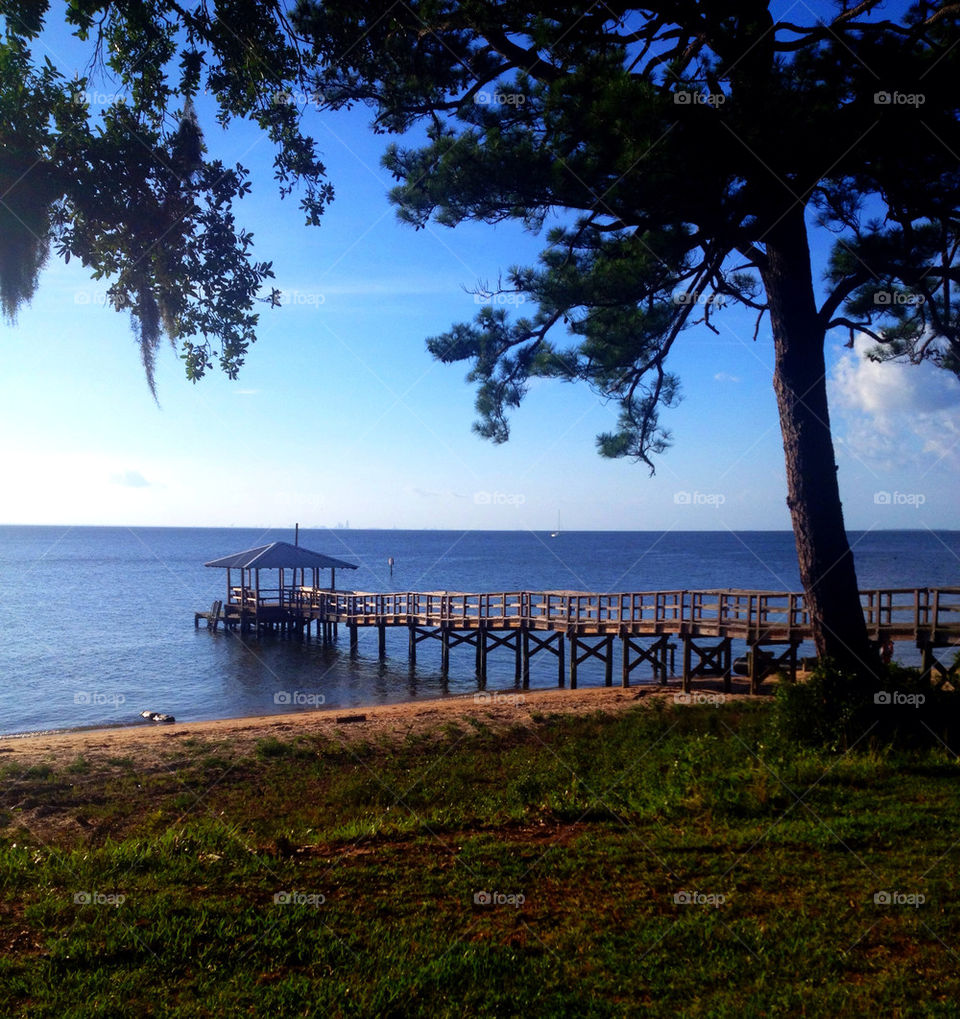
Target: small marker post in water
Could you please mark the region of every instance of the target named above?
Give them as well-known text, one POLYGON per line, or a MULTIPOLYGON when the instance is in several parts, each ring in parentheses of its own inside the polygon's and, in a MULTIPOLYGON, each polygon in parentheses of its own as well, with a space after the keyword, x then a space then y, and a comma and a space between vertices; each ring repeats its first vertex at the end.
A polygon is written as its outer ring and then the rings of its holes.
POLYGON ((388 559, 388 565, 390 570, 390 574, 392 577, 395 562, 394 557, 390 556, 388 559))

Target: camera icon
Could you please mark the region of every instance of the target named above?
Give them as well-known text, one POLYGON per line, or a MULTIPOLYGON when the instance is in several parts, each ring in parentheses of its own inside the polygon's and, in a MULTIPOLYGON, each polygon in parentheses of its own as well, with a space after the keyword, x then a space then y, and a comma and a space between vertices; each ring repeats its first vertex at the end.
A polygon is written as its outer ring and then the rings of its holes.
POLYGON ((474 904, 484 906, 492 904, 492 896, 490 892, 485 890, 474 892, 473 899, 474 904))
POLYGON ((874 694, 874 703, 878 705, 888 705, 892 703, 892 697, 890 692, 884 691, 879 691, 874 694))
POLYGON ((673 500, 676 505, 690 505, 692 501, 691 493, 686 491, 682 491, 674 493, 673 500))
POLYGON ((292 701, 292 697, 289 691, 275 691, 273 699, 275 705, 289 705, 292 701))
POLYGON ((883 306, 891 305, 893 301, 891 292, 881 291, 874 294, 874 305, 883 306))
POLYGON ((85 704, 88 705, 92 702, 90 691, 77 691, 74 695, 74 704, 79 705, 85 704))
POLYGON ((880 905, 891 905, 892 899, 890 892, 885 890, 876 892, 873 897, 874 903, 880 905))
POLYGON ((673 94, 674 102, 675 105, 688 105, 692 103, 692 94, 688 91, 678 91, 673 94))
POLYGON ((892 500, 891 494, 886 491, 879 491, 874 493, 874 503, 877 505, 890 505, 892 500))
POLYGON ((884 91, 875 92, 873 99, 874 103, 878 105, 889 105, 892 101, 891 93, 884 91))
POLYGON ((86 905, 92 903, 92 897, 91 893, 85 891, 74 893, 73 900, 74 904, 81 905, 86 905))
POLYGON ((675 904, 693 904, 693 897, 690 892, 683 890, 674 893, 673 900, 675 904))

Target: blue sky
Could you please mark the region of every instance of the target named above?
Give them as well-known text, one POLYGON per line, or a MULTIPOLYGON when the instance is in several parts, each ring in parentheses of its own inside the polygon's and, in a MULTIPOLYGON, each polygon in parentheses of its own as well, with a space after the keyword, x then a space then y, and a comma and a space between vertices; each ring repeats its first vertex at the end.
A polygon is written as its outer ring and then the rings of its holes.
MULTIPOLYGON (((470 288, 536 256, 542 243, 513 226, 411 229, 398 225, 385 194, 391 182, 378 163, 385 141, 366 129, 367 113, 307 116, 338 194, 319 228, 305 228, 295 198, 280 202, 272 182, 270 144, 245 124, 221 134, 201 108, 209 149, 227 161, 240 160, 253 169, 254 194, 239 205, 238 220, 254 231, 258 257, 272 260, 286 307, 262 313, 260 335, 236 383, 214 374, 196 386, 186 382, 179 357, 167 346, 157 362, 159 409, 148 392, 128 318, 104 306, 105 287, 52 257, 32 306, 23 310, 15 326, 0 325, 0 444, 5 480, 0 498, 0 523, 302 526, 553 529, 559 517, 565 529, 788 529, 783 459, 772 382, 772 346, 767 325, 753 342, 753 319, 727 308, 717 319, 719 337, 700 327, 684 334, 673 359, 685 399, 662 418, 675 438, 652 479, 642 465, 598 458, 593 437, 613 425, 617 411, 582 387, 546 382, 536 385, 515 416, 511 442, 496 447, 472 435, 473 397, 463 365, 441 366, 426 353, 424 339, 477 312, 470 288)), ((839 335, 828 340, 833 420, 848 528, 955 527, 960 496, 960 383, 932 369, 870 364, 839 335)), ((63 72, 73 75, 69 45, 52 55, 63 72)))

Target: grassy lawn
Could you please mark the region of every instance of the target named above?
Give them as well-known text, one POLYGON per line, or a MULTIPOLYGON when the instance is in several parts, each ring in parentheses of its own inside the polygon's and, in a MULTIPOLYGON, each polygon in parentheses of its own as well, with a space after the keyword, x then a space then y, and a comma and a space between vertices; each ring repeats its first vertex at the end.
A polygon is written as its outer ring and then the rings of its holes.
POLYGON ((661 703, 612 715, 540 717, 534 727, 496 733, 474 717, 415 738, 365 745, 315 737, 263 741, 244 757, 227 745, 194 740, 172 752, 166 766, 145 772, 123 757, 95 769, 81 758, 28 769, 4 768, 0 801, 0 1014, 32 1016, 628 1015, 779 1016, 960 1015, 960 917, 956 893, 960 832, 960 765, 947 751, 904 756, 868 750, 845 756, 785 749, 770 742, 766 704, 682 707, 661 703))

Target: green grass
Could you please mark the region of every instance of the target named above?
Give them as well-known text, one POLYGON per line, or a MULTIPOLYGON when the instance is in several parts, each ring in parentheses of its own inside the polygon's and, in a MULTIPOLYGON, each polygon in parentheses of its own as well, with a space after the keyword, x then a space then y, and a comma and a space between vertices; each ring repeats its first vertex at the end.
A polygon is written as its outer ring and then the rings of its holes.
POLYGON ((469 720, 392 743, 350 745, 316 737, 261 741, 249 755, 198 740, 171 753, 168 766, 141 773, 123 758, 100 768, 72 762, 4 772, 0 839, 0 1014, 28 1016, 632 1015, 960 1015, 960 923, 956 887, 960 766, 946 753, 836 755, 770 745, 765 706, 750 704, 575 718, 541 716, 535 726, 503 733, 469 720), (488 906, 473 901, 484 890, 498 899, 488 906))

